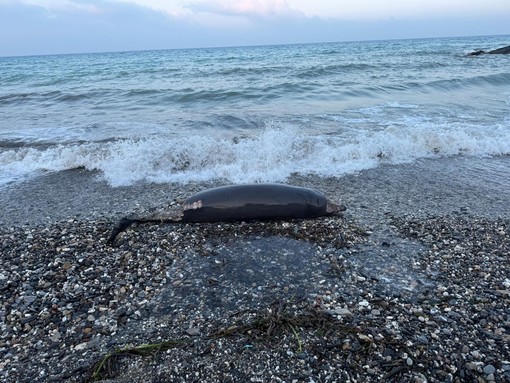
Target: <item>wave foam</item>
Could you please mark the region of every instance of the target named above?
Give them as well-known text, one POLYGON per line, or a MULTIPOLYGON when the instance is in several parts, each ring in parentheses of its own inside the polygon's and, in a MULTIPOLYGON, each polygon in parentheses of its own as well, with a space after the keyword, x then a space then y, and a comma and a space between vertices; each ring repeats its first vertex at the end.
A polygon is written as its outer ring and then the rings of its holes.
POLYGON ((327 176, 339 176, 378 166, 381 163, 400 164, 423 158, 458 155, 484 156, 510 154, 510 133, 506 127, 497 127, 487 132, 479 128, 435 126, 408 124, 404 126, 394 125, 375 130, 357 131, 345 129, 336 134, 310 135, 291 127, 276 128, 271 126, 254 136, 229 139, 196 135, 179 137, 169 136, 155 136, 144 138, 67 145, 63 144, 42 149, 35 147, 14 148, 0 152, 0 167, 2 174, 13 175, 3 179, 14 178, 42 171, 58 171, 82 167, 91 170, 100 170, 106 181, 113 186, 126 186, 140 181, 160 183, 173 182, 183 183, 221 179, 234 183, 283 181, 293 173, 327 176))

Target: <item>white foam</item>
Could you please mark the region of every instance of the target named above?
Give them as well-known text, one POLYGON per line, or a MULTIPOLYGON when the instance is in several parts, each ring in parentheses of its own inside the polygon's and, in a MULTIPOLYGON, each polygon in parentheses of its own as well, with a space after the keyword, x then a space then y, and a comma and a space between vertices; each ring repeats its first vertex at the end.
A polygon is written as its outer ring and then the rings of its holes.
POLYGON ((482 156, 510 154, 510 127, 501 125, 485 130, 477 126, 448 125, 408 116, 406 120, 369 129, 339 128, 338 134, 312 134, 312 130, 297 129, 291 126, 271 126, 250 137, 233 139, 214 136, 194 135, 177 137, 165 135, 126 139, 116 141, 52 146, 44 149, 27 147, 0 151, 0 167, 4 182, 41 171, 58 171, 80 167, 101 171, 105 180, 112 186, 130 185, 139 181, 162 183, 171 182, 182 183, 220 179, 234 183, 283 181, 293 173, 338 176, 378 166, 381 163, 399 164, 430 157, 460 155, 482 156))

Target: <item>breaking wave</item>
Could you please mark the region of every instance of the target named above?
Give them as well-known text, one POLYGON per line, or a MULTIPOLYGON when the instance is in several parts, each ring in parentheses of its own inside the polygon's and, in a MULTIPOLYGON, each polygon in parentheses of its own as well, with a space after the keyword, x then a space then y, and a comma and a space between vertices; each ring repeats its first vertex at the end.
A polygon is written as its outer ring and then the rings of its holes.
POLYGON ((252 136, 233 136, 221 139, 212 136, 198 135, 175 137, 158 135, 149 137, 124 139, 115 141, 63 144, 41 147, 33 146, 4 148, 0 153, 0 167, 5 179, 14 179, 46 171, 59 171, 77 168, 100 171, 105 180, 112 186, 125 186, 140 182, 166 183, 170 182, 183 183, 221 179, 234 183, 283 181, 293 174, 315 174, 321 176, 340 176, 375 167, 382 163, 397 164, 412 162, 418 159, 461 155, 476 156, 506 155, 510 153, 510 132, 503 127, 484 132, 477 128, 453 128, 416 126, 412 128, 393 125, 382 129, 351 132, 347 129, 333 134, 324 133, 317 135, 304 133, 291 126, 269 127, 252 136))

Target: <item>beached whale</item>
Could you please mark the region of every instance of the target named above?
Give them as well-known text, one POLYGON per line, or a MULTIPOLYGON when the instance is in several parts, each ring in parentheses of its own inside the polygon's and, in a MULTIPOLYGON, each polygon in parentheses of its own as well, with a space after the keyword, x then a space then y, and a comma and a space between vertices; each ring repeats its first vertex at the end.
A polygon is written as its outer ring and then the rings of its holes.
POLYGON ((469 53, 468 56, 477 56, 485 54, 510 54, 510 46, 505 46, 507 47, 504 47, 489 51, 480 50, 469 53))
POLYGON ((122 218, 112 230, 108 243, 113 243, 118 234, 134 223, 155 222, 218 222, 280 219, 311 218, 335 214, 345 210, 344 206, 335 204, 329 200, 320 192, 312 189, 281 184, 245 184, 219 187, 205 190, 189 197, 178 212, 158 212, 145 216, 132 215, 122 218))

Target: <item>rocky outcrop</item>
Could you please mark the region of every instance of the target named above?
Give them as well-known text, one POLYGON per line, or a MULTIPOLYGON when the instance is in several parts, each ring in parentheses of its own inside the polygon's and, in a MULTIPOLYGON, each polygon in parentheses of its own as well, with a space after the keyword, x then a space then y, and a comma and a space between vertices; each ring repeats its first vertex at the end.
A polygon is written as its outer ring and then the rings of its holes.
POLYGON ((485 54, 510 54, 510 46, 506 46, 501 48, 490 51, 488 51, 480 50, 469 53, 468 56, 477 56, 485 54))
POLYGON ((508 46, 494 50, 488 52, 488 54, 510 54, 510 46, 508 46))

